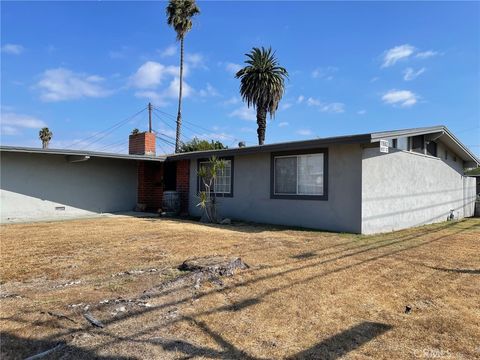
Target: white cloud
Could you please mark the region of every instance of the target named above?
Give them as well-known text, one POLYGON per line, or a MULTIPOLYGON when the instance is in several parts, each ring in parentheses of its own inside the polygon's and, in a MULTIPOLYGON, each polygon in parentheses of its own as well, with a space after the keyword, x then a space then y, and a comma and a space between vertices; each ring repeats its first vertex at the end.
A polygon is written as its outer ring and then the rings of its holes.
POLYGON ((426 68, 424 67, 416 71, 412 68, 408 67, 410 68, 406 68, 403 73, 404 73, 404 77, 403 77, 405 81, 409 81, 413 80, 423 73, 425 72, 426 68))
POLYGON ((19 55, 24 52, 25 48, 21 45, 17 44, 5 44, 5 45, 1 47, 1 51, 5 53, 15 55, 19 55))
POLYGON ((230 117, 234 117, 249 121, 255 121, 256 119, 256 113, 254 109, 252 108, 248 108, 246 105, 236 109, 229 114, 230 117))
POLYGON ((379 80, 379 77, 374 77, 370 79, 370 82, 373 83, 379 80))
POLYGON ((327 66, 329 67, 317 68, 312 72, 312 77, 316 79, 320 79, 331 80, 333 79, 333 74, 337 72, 339 68, 331 66, 327 66))
POLYGON ((218 96, 220 95, 218 91, 209 83, 207 83, 205 88, 200 90, 198 93, 199 96, 203 97, 207 97, 214 96, 212 97, 218 96))
POLYGON ((320 106, 322 104, 320 100, 312 98, 313 97, 309 97, 307 100, 307 105, 310 106, 320 106))
POLYGON ((207 69, 207 67, 205 64, 204 58, 202 54, 198 53, 186 53, 185 58, 185 62, 191 66, 193 68, 200 68, 207 69))
POLYGON ((176 55, 177 51, 177 46, 175 45, 171 45, 162 50, 158 50, 158 53, 159 51, 161 57, 170 57, 176 55))
MULTIPOLYGON (((180 82, 179 77, 174 77, 174 78, 170 83, 164 94, 166 96, 170 98, 177 98, 179 94, 179 90, 180 82)), ((193 91, 193 88, 184 81, 183 80, 182 93, 182 98, 186 98, 192 95, 193 91)))
POLYGON ((363 109, 358 111, 357 112, 358 115, 362 115, 366 114, 367 111, 363 109))
POLYGON ((295 132, 298 133, 296 134, 303 136, 311 136, 313 134, 311 130, 307 129, 301 129, 295 132))
POLYGON ((384 52, 383 58, 383 62, 382 67, 388 67, 393 65, 400 60, 405 59, 409 57, 414 53, 415 49, 412 45, 406 44, 398 46, 397 46, 388 50, 384 52))
POLYGON ((281 122, 277 125, 280 127, 285 127, 289 125, 289 123, 284 121, 285 122, 281 122))
POLYGON ((232 97, 228 99, 223 102, 223 105, 234 105, 240 103, 241 99, 239 97, 233 96, 235 97, 232 97))
POLYGON ((25 129, 39 129, 48 125, 45 122, 35 117, 27 115, 10 112, 6 112, 1 114, 0 124, 1 126, 1 133, 4 135, 12 135, 19 134, 22 128, 25 129))
POLYGON ((333 113, 341 113, 345 112, 345 106, 343 103, 333 102, 335 103, 330 103, 324 104, 320 107, 320 111, 324 112, 333 113))
POLYGON ((61 101, 81 98, 86 97, 93 97, 95 98, 104 97, 109 95, 113 92, 103 87, 102 82, 105 80, 101 77, 96 75, 89 75, 82 73, 76 73, 68 69, 62 68, 48 69, 42 74, 40 80, 35 87, 41 90, 40 97, 42 101, 51 102, 61 101))
MULTIPOLYGON (((129 85, 138 89, 135 93, 135 96, 141 98, 147 98, 158 106, 164 106, 168 104, 170 100, 178 98, 180 81, 178 76, 179 68, 175 66, 167 66, 154 61, 147 61, 139 67, 137 71, 129 78, 129 85), (162 85, 166 82, 166 87, 162 85)), ((193 97, 197 96, 203 98, 207 97, 220 96, 219 92, 208 82, 204 89, 196 90, 189 85, 185 79, 188 74, 187 68, 185 66, 182 94, 183 98, 193 97)), ((194 62, 197 62, 195 66, 200 66, 198 62, 200 58, 194 57, 194 62)))
POLYGON ((310 96, 307 100, 307 105, 309 106, 313 106, 318 107, 321 112, 334 113, 341 113, 345 112, 345 104, 338 102, 329 103, 325 103, 317 99, 315 99, 311 97, 310 96))
POLYGON ((225 67, 226 71, 231 72, 229 73, 236 74, 241 68, 242 70, 242 65, 234 63, 229 62, 225 64, 225 67))
POLYGON ((138 98, 146 98, 156 106, 159 107, 163 107, 169 104, 169 103, 161 93, 153 90, 139 90, 141 91, 136 91, 134 95, 138 98))
MULTIPOLYGON (((139 98, 144 98, 148 99, 152 102, 157 106, 165 106, 169 104, 169 100, 178 99, 180 81, 178 77, 174 77, 170 82, 167 88, 159 91, 153 89, 149 90, 149 89, 140 90, 135 92, 135 96, 139 98)), ((183 99, 187 98, 191 96, 195 93, 194 89, 188 84, 183 80, 182 95, 183 99)))
POLYGON ((414 93, 408 90, 396 90, 394 89, 389 91, 382 96, 384 103, 390 104, 395 106, 397 105, 401 107, 408 107, 412 106, 418 102, 419 96, 414 93))
POLYGON ((435 56, 439 54, 437 51, 429 50, 428 51, 420 52, 419 52, 414 56, 421 59, 424 59, 435 56))
POLYGON ((241 133, 242 132, 250 133, 254 133, 257 131, 253 128, 245 127, 244 127, 240 128, 241 133))
POLYGON ((160 85, 166 77, 171 76, 176 76, 179 72, 179 68, 175 66, 166 66, 160 63, 152 61, 147 61, 139 67, 135 74, 132 75, 130 79, 130 84, 135 87, 144 89, 147 88, 154 88, 160 85))
POLYGON ((285 103, 280 104, 280 109, 282 110, 286 110, 292 107, 293 105, 293 104, 289 102, 285 102, 285 103))
POLYGON ((302 95, 300 95, 297 99, 297 103, 300 104, 305 100, 305 97, 302 95))

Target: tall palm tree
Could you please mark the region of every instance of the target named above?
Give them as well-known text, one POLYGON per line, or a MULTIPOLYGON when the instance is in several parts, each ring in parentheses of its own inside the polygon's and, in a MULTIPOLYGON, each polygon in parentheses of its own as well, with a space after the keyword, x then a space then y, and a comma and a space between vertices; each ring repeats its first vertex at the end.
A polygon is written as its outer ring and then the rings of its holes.
POLYGON ((270 113, 270 118, 274 117, 276 111, 285 89, 285 79, 289 77, 286 69, 280 66, 271 48, 258 48, 254 47, 250 53, 244 54, 248 57, 245 62, 247 65, 236 73, 236 78, 240 78, 240 93, 244 101, 246 101, 248 107, 252 106, 256 108, 258 141, 260 146, 264 144, 266 128, 266 119, 267 113, 270 113))
POLYGON ((195 0, 169 0, 169 3, 166 8, 167 22, 173 28, 177 34, 177 41, 180 41, 180 68, 179 91, 179 96, 176 129, 176 135, 175 152, 179 152, 180 147, 181 129, 181 108, 182 98, 183 76, 184 46, 184 38, 188 31, 190 31, 192 27, 192 17, 200 13, 200 11, 195 2, 195 0))
POLYGON ((50 141, 52 138, 53 134, 49 129, 48 127, 43 127, 39 132, 39 137, 42 142, 42 147, 43 149, 47 149, 50 141))

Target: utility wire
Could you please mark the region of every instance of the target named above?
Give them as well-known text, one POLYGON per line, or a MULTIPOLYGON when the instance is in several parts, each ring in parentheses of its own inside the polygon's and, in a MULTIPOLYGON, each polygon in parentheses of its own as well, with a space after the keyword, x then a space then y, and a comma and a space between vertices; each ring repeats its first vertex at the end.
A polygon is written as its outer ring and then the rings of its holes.
POLYGON ((113 132, 126 124, 137 116, 144 111, 145 111, 145 108, 126 119, 120 124, 108 131, 107 131, 101 136, 92 141, 83 147, 82 149, 84 149, 89 146, 90 146, 95 143, 96 143, 107 136, 113 132))
MULTIPOLYGON (((176 128, 170 124, 166 121, 164 120, 154 111, 153 113, 155 117, 161 121, 164 124, 170 128, 174 131, 176 132, 176 128)), ((192 139, 183 134, 182 137, 183 135, 184 140, 188 141, 192 139)), ((173 137, 169 136, 171 138, 176 141, 177 140, 173 137)), ((166 135, 165 133, 164 135, 166 135)))
POLYGON ((111 143, 104 146, 99 149, 100 150, 105 150, 113 147, 114 148, 120 145, 124 145, 122 144, 128 143, 128 140, 122 139, 122 140, 111 143))
MULTIPOLYGON (((201 136, 203 135, 196 133, 196 131, 188 127, 185 123, 195 127, 201 130, 208 132, 208 133, 212 131, 212 130, 201 126, 194 123, 190 121, 183 119, 182 122, 182 126, 189 130, 195 135, 199 137, 203 137, 201 136)), ((169 117, 176 122, 176 117, 173 115, 161 110, 157 107, 153 107, 154 109, 155 110, 164 115, 169 117)), ((223 134, 224 136, 233 140, 232 143, 233 144, 236 142, 242 141, 242 139, 239 139, 233 136, 227 134, 223 134)), ((255 143, 255 140, 251 142, 255 143)))
MULTIPOLYGON (((70 148, 75 145, 80 143, 85 142, 88 140, 93 139, 101 134, 107 133, 105 135, 100 138, 102 138, 124 125, 132 119, 134 118, 142 112, 146 110, 146 107, 140 110, 133 115, 126 118, 116 123, 102 131, 96 133, 86 138, 75 141, 68 146, 70 148)), ((95 140, 88 144, 86 145, 88 146, 96 142, 96 140, 95 140)))

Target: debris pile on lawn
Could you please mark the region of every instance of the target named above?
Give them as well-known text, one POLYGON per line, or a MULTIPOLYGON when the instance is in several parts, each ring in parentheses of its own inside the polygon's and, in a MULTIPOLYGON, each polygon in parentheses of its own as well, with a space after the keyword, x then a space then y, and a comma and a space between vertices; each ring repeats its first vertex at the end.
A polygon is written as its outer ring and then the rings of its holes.
POLYGON ((232 276, 238 270, 244 270, 250 268, 247 264, 243 262, 241 258, 235 256, 234 258, 221 256, 209 256, 205 257, 199 257, 185 260, 177 269, 188 273, 161 284, 155 287, 145 291, 141 299, 149 298, 168 288, 172 288, 176 286, 184 286, 192 285, 194 289, 200 288, 202 282, 209 281, 214 284, 219 286, 223 286, 223 282, 218 278, 226 276, 232 276))
POLYGON ((221 256, 210 256, 208 257, 202 257, 185 260, 178 268, 179 270, 184 271, 189 271, 217 277, 218 276, 230 276, 234 274, 235 270, 239 269, 244 270, 250 267, 242 261, 241 258, 228 258, 221 256))

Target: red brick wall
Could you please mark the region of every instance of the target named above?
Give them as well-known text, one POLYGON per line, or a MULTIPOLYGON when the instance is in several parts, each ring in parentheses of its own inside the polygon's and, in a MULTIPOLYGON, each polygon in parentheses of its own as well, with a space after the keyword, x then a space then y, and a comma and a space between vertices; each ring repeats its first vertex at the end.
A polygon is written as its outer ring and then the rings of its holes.
POLYGON ((163 163, 157 162, 150 162, 140 161, 138 164, 138 185, 137 202, 140 204, 146 204, 148 211, 156 211, 162 207, 163 191, 163 163))
POLYGON ((181 160, 177 161, 176 172, 176 190, 179 194, 180 200, 180 215, 188 215, 188 209, 189 187, 189 180, 190 160, 181 160))
POLYGON ((155 155, 156 146, 155 137, 155 133, 143 132, 145 133, 140 133, 129 136, 129 154, 144 155, 155 155))
MULTIPOLYGON (((157 162, 140 161, 138 164, 138 187, 137 202, 140 204, 145 204, 148 211, 156 211, 162 207, 164 184, 164 168, 163 163, 157 162)), ((182 160, 177 162, 176 163, 176 190, 179 194, 180 200, 180 215, 188 215, 189 189, 189 180, 190 160, 182 160)))

